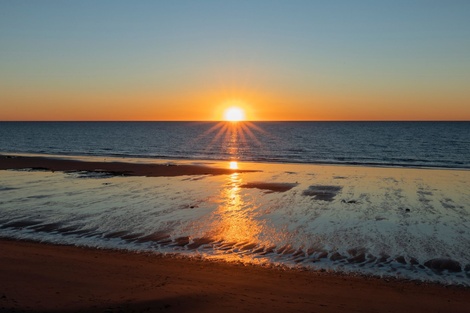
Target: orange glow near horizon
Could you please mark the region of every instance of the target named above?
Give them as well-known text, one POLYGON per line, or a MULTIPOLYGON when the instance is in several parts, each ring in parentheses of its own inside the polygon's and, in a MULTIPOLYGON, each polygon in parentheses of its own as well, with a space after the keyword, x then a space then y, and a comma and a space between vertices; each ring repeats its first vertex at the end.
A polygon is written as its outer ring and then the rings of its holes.
POLYGON ((243 89, 185 92, 170 94, 163 93, 159 94, 152 91, 139 90, 138 95, 134 90, 122 90, 111 92, 102 91, 91 94, 85 94, 77 91, 38 89, 28 93, 14 89, 8 90, 0 95, 0 102, 8 104, 0 106, 0 120, 5 121, 214 121, 229 120, 224 117, 224 112, 232 107, 240 108, 244 113, 243 121, 370 121, 378 120, 385 121, 424 120, 470 120, 470 111, 465 104, 469 101, 464 95, 445 98, 436 96, 422 97, 421 102, 412 97, 405 98, 399 95, 363 94, 359 92, 343 95, 318 92, 305 95, 289 93, 285 94, 278 90, 270 92, 252 91, 243 89), (443 113, 441 104, 451 100, 455 103, 463 103, 451 110, 447 110, 443 113))

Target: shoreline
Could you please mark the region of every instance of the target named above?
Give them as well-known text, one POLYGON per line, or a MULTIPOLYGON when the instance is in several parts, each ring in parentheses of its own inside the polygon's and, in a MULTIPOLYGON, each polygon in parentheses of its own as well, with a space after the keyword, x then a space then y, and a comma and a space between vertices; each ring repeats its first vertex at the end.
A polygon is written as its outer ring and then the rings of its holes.
POLYGON ((0 278, 4 283, 0 290, 0 306, 3 312, 22 310, 29 312, 47 311, 52 312, 100 312, 139 311, 163 309, 168 312, 236 312, 245 310, 261 312, 316 311, 331 312, 356 310, 362 312, 392 311, 435 312, 441 311, 466 312, 470 303, 470 288, 464 287, 383 279, 379 278, 286 269, 267 268, 260 266, 249 266, 233 263, 192 259, 161 255, 38 243, 0 238, 0 278))
MULTIPOLYGON (((470 171, 470 168, 466 167, 427 166, 391 164, 363 163, 352 162, 348 163, 334 163, 318 161, 316 162, 300 162, 293 161, 285 162, 277 160, 270 161, 266 160, 230 160, 208 159, 179 158, 143 156, 112 156, 102 155, 58 154, 25 153, 9 152, 0 152, 0 160, 7 158, 34 158, 54 160, 76 161, 86 163, 92 162, 101 163, 112 163, 158 165, 173 166, 176 162, 180 165, 185 165, 210 168, 212 164, 217 164, 217 168, 221 167, 226 170, 225 164, 229 163, 233 161, 244 164, 262 164, 273 165, 314 166, 339 167, 352 167, 378 169, 430 170, 470 171)), ((221 173, 223 174, 230 174, 234 172, 221 173)), ((148 176, 140 174, 134 176, 148 176)), ((209 175, 220 175, 216 174, 209 173, 209 175)), ((5 168, 0 168, 0 170, 5 170, 5 168)), ((242 171, 234 171, 237 172, 244 172, 242 171)), ((157 175, 160 176, 167 176, 165 175, 157 175)), ((171 175, 174 176, 181 176, 179 175, 171 175)))
POLYGON ((129 250, 125 248, 96 247, 55 242, 42 241, 33 239, 0 236, 0 247, 2 242, 21 243, 36 245, 55 247, 67 247, 92 251, 100 251, 121 254, 126 254, 167 259, 178 260, 182 260, 185 262, 193 262, 193 261, 206 263, 206 265, 215 264, 240 267, 257 268, 265 270, 277 272, 309 273, 312 275, 316 275, 340 278, 354 278, 366 280, 377 280, 384 283, 399 284, 408 284, 420 286, 432 286, 440 288, 462 290, 466 290, 470 291, 470 285, 454 284, 447 284, 442 282, 429 280, 409 279, 401 277, 387 276, 383 276, 358 272, 352 272, 320 269, 316 269, 311 267, 297 266, 292 266, 284 264, 256 263, 230 259, 212 258, 207 258, 201 255, 196 255, 181 254, 177 252, 167 252, 144 250, 129 250))

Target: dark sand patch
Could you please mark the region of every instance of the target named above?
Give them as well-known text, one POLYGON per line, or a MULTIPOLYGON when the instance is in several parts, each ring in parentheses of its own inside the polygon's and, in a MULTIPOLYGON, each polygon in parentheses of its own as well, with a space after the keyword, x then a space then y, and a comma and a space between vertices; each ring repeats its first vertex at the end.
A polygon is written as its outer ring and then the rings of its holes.
POLYGON ((263 190, 267 190, 271 192, 285 192, 297 186, 299 184, 297 183, 279 183, 259 182, 250 182, 239 186, 242 188, 254 188, 263 190))
POLYGON ((450 272, 461 272, 462 270, 460 263, 454 260, 448 259, 432 259, 425 262, 424 265, 425 266, 435 271, 440 272, 446 270, 450 272))
POLYGON ((342 190, 341 186, 319 185, 313 185, 308 188, 309 189, 304 190, 302 194, 305 196, 310 196, 317 200, 329 201, 333 201, 336 195, 342 190))

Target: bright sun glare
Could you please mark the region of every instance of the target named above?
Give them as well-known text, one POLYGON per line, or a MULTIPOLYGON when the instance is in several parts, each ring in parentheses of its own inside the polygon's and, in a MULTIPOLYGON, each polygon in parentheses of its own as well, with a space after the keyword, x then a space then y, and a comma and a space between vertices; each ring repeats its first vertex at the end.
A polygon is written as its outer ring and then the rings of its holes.
POLYGON ((237 107, 232 107, 225 110, 224 115, 224 120, 234 122, 242 121, 245 120, 245 114, 243 110, 241 108, 237 107))

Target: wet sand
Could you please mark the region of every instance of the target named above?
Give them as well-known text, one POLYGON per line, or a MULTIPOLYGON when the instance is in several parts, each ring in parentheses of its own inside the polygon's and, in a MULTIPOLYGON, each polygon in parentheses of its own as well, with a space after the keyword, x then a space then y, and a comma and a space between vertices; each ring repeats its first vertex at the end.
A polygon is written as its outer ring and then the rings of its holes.
MULTIPOLYGON (((283 270, 250 265, 147 254, 91 249, 8 240, 0 240, 0 312, 151 312, 155 311, 178 312, 361 312, 467 312, 470 305, 470 288, 454 287, 397 280, 340 275, 332 273, 294 270, 283 270)), ((85 162, 74 160, 17 156, 12 157, 0 156, 0 169, 12 169, 33 168, 51 171, 105 171, 115 175, 149 176, 212 175, 229 174, 243 171, 187 164, 174 165, 115 162, 85 162)), ((302 197, 315 199, 319 198, 324 204, 353 205, 355 200, 333 200, 340 189, 332 185, 311 185, 303 191, 302 197)), ((253 181, 240 187, 276 193, 287 191, 298 184, 293 181, 289 183, 274 183, 270 181, 253 181)), ((342 181, 346 179, 327 170, 332 179, 342 181)), ((347 170, 365 172, 361 167, 347 170)), ((341 169, 341 175, 345 175, 345 169, 341 169)), ((316 181, 322 177, 319 171, 316 181)), ((439 173, 435 171, 428 175, 439 173)))
POLYGON ((29 156, 16 156, 0 155, 0 170, 15 169, 24 169, 29 168, 38 170, 59 171, 84 171, 105 172, 117 175, 136 176, 159 177, 163 176, 168 177, 190 175, 217 175, 230 174, 238 172, 247 172, 247 170, 241 170, 226 168, 219 168, 200 165, 180 164, 177 165, 172 163, 161 164, 143 163, 92 161, 85 161, 49 157, 29 156))
POLYGON ((139 312, 242 312, 462 312, 467 312, 470 304, 470 289, 399 281, 292 270, 283 270, 253 266, 144 254, 137 254, 106 250, 97 250, 0 239, 0 312, 7 312, 139 312))

